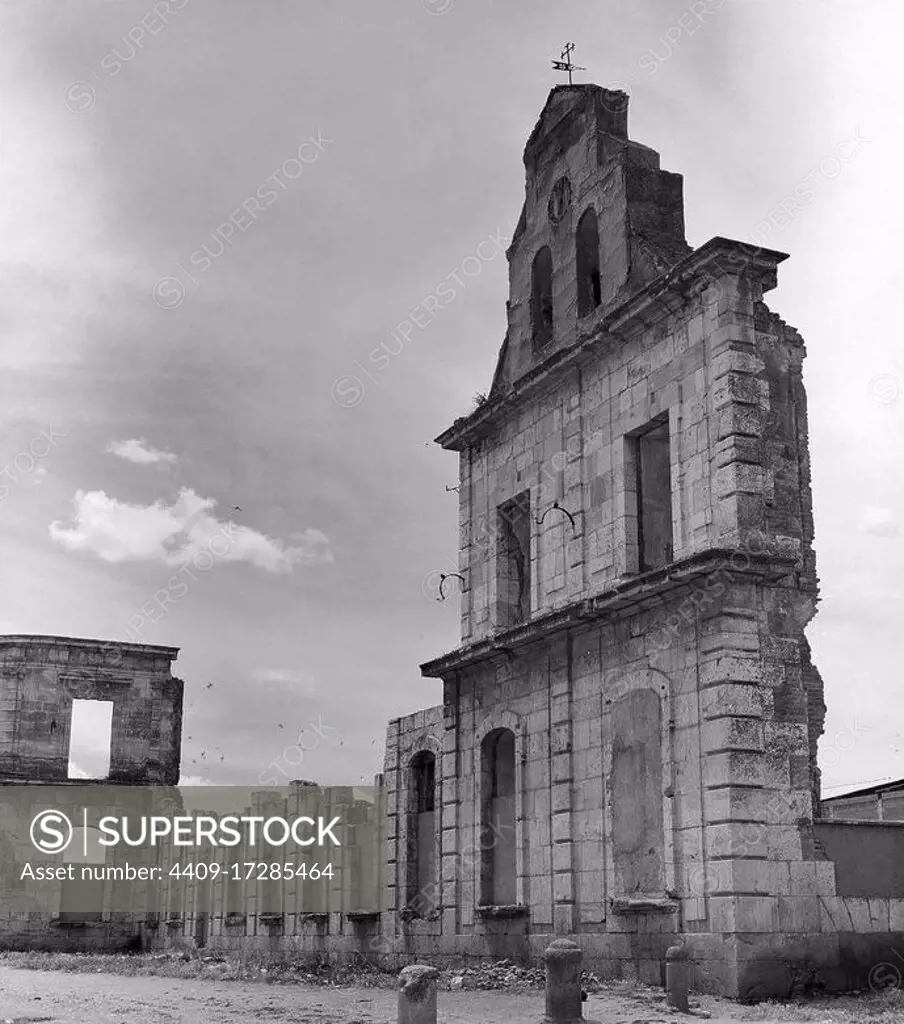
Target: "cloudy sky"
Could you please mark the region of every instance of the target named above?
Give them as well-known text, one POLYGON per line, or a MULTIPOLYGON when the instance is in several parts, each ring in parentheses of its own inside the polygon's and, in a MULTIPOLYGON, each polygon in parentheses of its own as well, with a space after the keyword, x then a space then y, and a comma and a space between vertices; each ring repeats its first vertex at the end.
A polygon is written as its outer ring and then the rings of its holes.
POLYGON ((904 19, 894 2, 566 1, 386 0, 340 4, 318 0, 18 1, 4 4, 0 392, 0 630, 133 640, 181 647, 175 670, 186 682, 184 775, 220 783, 252 783, 265 771, 335 783, 368 780, 379 768, 386 719, 439 702, 440 684, 420 678, 417 665, 457 644, 457 601, 436 603, 423 579, 457 560, 457 458, 428 443, 488 387, 505 324, 506 270, 502 249, 521 208, 521 151, 555 78, 548 62, 574 39, 581 80, 628 89, 631 136, 660 150, 665 168, 684 173, 687 237, 696 246, 718 233, 791 252, 769 303, 804 334, 822 603, 809 632, 830 705, 822 756, 827 786, 904 775, 904 717, 900 701, 904 351, 896 300, 904 266, 894 230, 902 221, 899 41, 904 19), (408 314, 454 274, 464 283, 432 319, 413 323, 408 314), (466 278, 460 267, 480 246, 480 271, 466 278), (166 611, 141 612, 162 591, 166 611))

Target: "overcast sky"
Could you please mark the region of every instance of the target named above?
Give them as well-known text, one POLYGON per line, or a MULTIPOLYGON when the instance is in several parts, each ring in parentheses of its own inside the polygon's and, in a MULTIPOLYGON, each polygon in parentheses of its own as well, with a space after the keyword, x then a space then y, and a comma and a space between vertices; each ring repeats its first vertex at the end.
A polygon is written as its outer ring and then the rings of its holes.
POLYGON ((523 189, 522 148, 557 77, 549 62, 572 39, 581 80, 628 89, 630 136, 661 151, 664 168, 684 174, 687 239, 696 247, 715 235, 755 241, 791 253, 768 303, 805 335, 821 605, 809 633, 830 706, 821 752, 826 786, 904 775, 904 714, 901 701, 904 354, 898 303, 902 277, 901 9, 890 2, 670 2, 391 0, 339 4, 315 0, 171 0, 167 2, 22 0, 4 4, 0 442, 0 632, 75 635, 178 646, 174 672, 186 681, 184 776, 221 783, 254 783, 265 770, 329 782, 369 781, 380 768, 386 719, 440 702, 441 685, 419 677, 418 664, 457 645, 458 601, 436 602, 423 578, 457 563, 457 457, 428 443, 489 386, 505 325, 506 267, 502 250, 520 211, 523 189), (407 314, 455 274, 464 284, 432 320, 412 324, 407 314), (482 243, 479 271, 467 277, 460 268, 482 243), (163 590, 166 612, 141 612, 163 590))

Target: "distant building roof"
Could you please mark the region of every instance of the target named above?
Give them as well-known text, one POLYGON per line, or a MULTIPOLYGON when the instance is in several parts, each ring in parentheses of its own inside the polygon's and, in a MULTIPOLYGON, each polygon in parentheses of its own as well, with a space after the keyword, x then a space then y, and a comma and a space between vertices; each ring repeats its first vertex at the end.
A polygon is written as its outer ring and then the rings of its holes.
POLYGON ((896 779, 890 779, 867 786, 859 784, 837 787, 833 787, 832 795, 824 797, 822 802, 827 803, 832 801, 855 796, 867 796, 882 792, 904 790, 904 778, 896 779))

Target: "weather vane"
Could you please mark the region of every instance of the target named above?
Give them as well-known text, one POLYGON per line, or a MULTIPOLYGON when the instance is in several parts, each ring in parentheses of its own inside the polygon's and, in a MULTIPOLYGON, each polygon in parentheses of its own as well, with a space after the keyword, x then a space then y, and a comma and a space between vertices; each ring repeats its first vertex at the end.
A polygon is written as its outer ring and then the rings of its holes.
POLYGON ((575 42, 567 42, 564 47, 559 60, 553 60, 552 63, 554 70, 561 71, 567 71, 569 80, 569 85, 573 85, 572 76, 573 70, 586 70, 586 68, 577 66, 571 63, 570 57, 575 48, 575 42))

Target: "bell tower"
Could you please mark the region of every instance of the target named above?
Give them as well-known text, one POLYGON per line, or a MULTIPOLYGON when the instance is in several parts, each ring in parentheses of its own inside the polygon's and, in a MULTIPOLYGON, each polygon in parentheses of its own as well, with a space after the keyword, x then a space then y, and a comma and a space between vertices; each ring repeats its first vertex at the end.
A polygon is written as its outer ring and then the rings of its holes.
POLYGON ((685 240, 681 175, 661 170, 659 153, 627 138, 627 94, 591 85, 564 85, 553 88, 523 153, 526 178, 525 201, 509 252, 510 284, 506 345, 494 383, 494 391, 505 390, 556 351, 570 347, 595 327, 604 313, 675 265, 691 251, 685 240))

